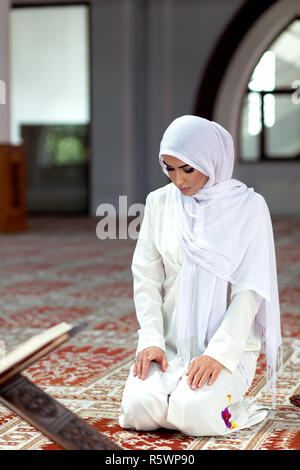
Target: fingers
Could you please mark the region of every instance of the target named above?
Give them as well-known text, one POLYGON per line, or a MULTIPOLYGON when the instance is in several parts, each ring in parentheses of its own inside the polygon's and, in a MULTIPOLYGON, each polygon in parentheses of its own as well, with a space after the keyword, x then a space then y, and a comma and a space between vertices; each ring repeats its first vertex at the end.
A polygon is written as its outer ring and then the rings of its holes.
POLYGON ((164 372, 166 371, 168 366, 168 362, 166 357, 164 354, 161 361, 160 360, 161 365, 161 369, 163 373, 164 372))
POLYGON ((203 387, 207 383, 209 387, 214 384, 220 372, 220 367, 206 367, 205 365, 199 366, 196 361, 190 365, 188 370, 186 374, 187 376, 187 384, 190 385, 193 390, 199 389, 203 387))
POLYGON ((195 360, 193 361, 192 361, 187 371, 186 375, 188 376, 187 379, 187 384, 192 386, 190 387, 193 388, 195 384, 196 373, 197 375, 197 372, 199 376, 199 366, 197 365, 195 360))
MULTIPOLYGON (((144 364, 145 364, 147 360, 146 357, 140 356, 138 356, 135 361, 135 363, 133 373, 134 376, 139 376, 137 377, 142 378, 144 364)), ((145 373, 145 368, 144 370, 144 375, 145 373)))
POLYGON ((149 350, 149 351, 145 350, 138 355, 135 361, 133 372, 133 375, 138 377, 143 380, 147 377, 149 368, 149 362, 154 361, 160 363, 162 372, 165 372, 168 366, 167 358, 163 352, 159 353, 158 355, 156 351, 149 350))
POLYGON ((200 388, 206 383, 210 375, 207 371, 200 369, 192 369, 188 377, 187 383, 190 385, 193 390, 197 390, 195 389, 200 388))
POLYGON ((203 387, 208 381, 211 375, 211 371, 210 370, 206 370, 203 374, 199 373, 198 375, 197 373, 193 382, 193 387, 194 389, 199 388, 199 389, 203 387))
POLYGON ((193 369, 197 369, 195 367, 195 360, 193 360, 190 364, 186 373, 186 375, 190 375, 190 374, 193 369))
POLYGON ((202 388, 211 376, 211 372, 210 371, 206 371, 198 370, 197 372, 193 373, 191 373, 188 379, 188 385, 190 385, 193 390, 196 390, 198 388, 202 388))
POLYGON ((210 386, 214 384, 219 374, 219 371, 215 370, 215 372, 214 370, 208 383, 209 387, 210 386))
POLYGON ((146 352, 139 355, 138 355, 135 361, 134 371, 133 372, 134 376, 138 376, 140 379, 144 380, 147 376, 148 375, 149 363, 153 360, 151 354, 146 352))
POLYGON ((142 365, 141 375, 138 377, 141 378, 143 380, 147 377, 148 373, 148 371, 150 360, 147 356, 146 358, 143 358, 142 365))
POLYGON ((133 374, 134 376, 138 375, 138 371, 139 369, 140 363, 142 359, 141 357, 137 356, 134 362, 133 374))

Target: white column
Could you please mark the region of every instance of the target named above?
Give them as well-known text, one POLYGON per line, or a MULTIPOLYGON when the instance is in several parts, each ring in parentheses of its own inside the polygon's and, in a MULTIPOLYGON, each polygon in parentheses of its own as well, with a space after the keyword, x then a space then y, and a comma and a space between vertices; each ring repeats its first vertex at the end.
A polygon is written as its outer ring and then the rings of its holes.
POLYGON ((162 113, 163 111, 164 124, 163 129, 167 128, 173 119, 172 98, 172 53, 173 43, 173 23, 172 25, 173 17, 172 18, 173 7, 172 0, 163 0, 162 11, 164 28, 163 29, 163 40, 162 44, 163 64, 163 106, 162 113))
POLYGON ((10 0, 1 0, 0 3, 0 143, 10 143, 10 96, 9 89, 10 73, 9 36, 9 22, 10 4, 10 0))
POLYGON ((132 54, 133 43, 132 38, 132 25, 133 6, 131 0, 123 0, 122 6, 123 24, 123 43, 122 47, 123 57, 123 81, 123 137, 124 141, 123 154, 124 165, 123 163, 124 179, 124 194, 127 195, 129 204, 133 204, 134 180, 134 159, 133 136, 133 108, 133 99, 132 54))

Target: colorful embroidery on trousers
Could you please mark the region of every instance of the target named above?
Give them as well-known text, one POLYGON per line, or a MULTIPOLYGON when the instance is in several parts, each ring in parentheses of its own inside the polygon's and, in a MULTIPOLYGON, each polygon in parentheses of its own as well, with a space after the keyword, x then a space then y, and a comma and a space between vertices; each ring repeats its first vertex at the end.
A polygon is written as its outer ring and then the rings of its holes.
MULTIPOLYGON (((221 413, 222 418, 224 421, 228 429, 232 429, 237 427, 237 423, 234 421, 230 421, 231 415, 228 408, 226 407, 221 413)), ((227 405, 230 406, 231 400, 231 396, 229 393, 227 396, 229 404, 227 405)))

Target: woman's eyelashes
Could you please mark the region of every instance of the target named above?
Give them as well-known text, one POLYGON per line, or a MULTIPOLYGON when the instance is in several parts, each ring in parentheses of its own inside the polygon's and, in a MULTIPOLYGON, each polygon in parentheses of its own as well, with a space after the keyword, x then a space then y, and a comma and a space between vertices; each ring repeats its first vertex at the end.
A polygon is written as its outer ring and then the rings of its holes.
MULTIPOLYGON (((183 171, 186 173, 192 173, 194 170, 194 168, 189 168, 191 169, 186 169, 188 170, 184 169, 183 171)), ((166 167, 167 171, 173 171, 174 169, 175 168, 171 168, 167 167, 167 169, 166 167)))

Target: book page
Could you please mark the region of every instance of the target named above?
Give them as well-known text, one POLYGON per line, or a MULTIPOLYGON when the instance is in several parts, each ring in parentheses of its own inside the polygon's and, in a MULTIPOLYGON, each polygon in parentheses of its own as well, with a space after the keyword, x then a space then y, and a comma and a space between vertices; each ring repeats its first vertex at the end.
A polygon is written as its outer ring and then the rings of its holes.
POLYGON ((8 353, 4 358, 0 359, 0 374, 12 367, 14 365, 20 362, 37 351, 42 347, 68 331, 74 327, 66 322, 62 322, 50 328, 39 334, 32 337, 21 344, 16 348, 8 353))

